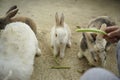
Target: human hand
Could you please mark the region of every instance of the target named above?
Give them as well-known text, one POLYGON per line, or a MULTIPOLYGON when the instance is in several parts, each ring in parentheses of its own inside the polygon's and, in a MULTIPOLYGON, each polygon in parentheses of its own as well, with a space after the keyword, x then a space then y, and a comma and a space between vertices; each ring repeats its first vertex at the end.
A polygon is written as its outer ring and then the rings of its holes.
POLYGON ((104 35, 103 38, 104 38, 108 41, 112 43, 118 42, 120 39, 120 27, 116 26, 109 26, 111 27, 107 27, 105 30, 105 31, 107 34, 108 35, 104 35))

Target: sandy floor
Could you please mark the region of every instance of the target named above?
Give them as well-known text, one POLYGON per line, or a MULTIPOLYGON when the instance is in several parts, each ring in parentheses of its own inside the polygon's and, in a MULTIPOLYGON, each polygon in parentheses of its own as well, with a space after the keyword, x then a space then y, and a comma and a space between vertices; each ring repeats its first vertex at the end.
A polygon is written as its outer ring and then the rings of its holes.
MULTIPOLYGON (((4 15, 4 14, 9 7, 15 4, 18 5, 18 6, 20 10, 18 15, 23 16, 31 17, 36 22, 38 29, 38 39, 40 43, 40 47, 42 51, 42 55, 39 57, 35 58, 34 73, 33 71, 32 79, 30 80, 79 80, 80 76, 83 74, 78 72, 76 71, 79 70, 89 69, 90 67, 87 62, 86 59, 79 60, 77 57, 80 35, 80 33, 75 32, 76 26, 86 27, 86 26, 90 19, 95 18, 93 17, 101 16, 105 15, 110 16, 116 21, 118 25, 120 25, 119 21, 120 23, 120 5, 119 7, 120 1, 118 0, 0 0, 0 14, 1 16, 4 15), (72 32, 72 45, 71 49, 67 49, 66 52, 65 56, 63 60, 60 60, 60 65, 68 66, 72 68, 65 70, 58 70, 50 69, 51 66, 56 66, 55 60, 53 59, 52 50, 50 46, 50 32, 51 28, 54 24, 55 21, 54 18, 56 12, 61 13, 63 12, 65 16, 65 22, 69 25, 72 32)), ((113 72, 117 75, 118 75, 115 56, 115 47, 110 51, 108 52, 107 63, 106 67, 105 68, 113 72)))

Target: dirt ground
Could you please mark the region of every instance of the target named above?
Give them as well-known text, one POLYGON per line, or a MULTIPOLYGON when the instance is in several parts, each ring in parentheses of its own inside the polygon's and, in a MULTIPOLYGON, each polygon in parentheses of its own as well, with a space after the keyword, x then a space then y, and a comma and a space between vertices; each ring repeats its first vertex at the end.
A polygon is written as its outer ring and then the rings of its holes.
MULTIPOLYGON (((80 70, 89 69, 90 67, 86 59, 81 59, 80 61, 77 57, 80 35, 81 37, 81 33, 79 33, 75 32, 76 28, 76 26, 86 27, 89 21, 90 20, 98 16, 104 16, 104 15, 112 17, 117 23, 117 25, 120 25, 120 1, 118 0, 0 0, 0 15, 3 16, 10 6, 17 4, 19 8, 19 14, 16 16, 26 16, 31 18, 36 22, 37 26, 38 36, 37 36, 39 41, 41 50, 42 50, 42 54, 40 57, 36 57, 35 59, 34 70, 31 80, 79 80, 79 79, 82 74, 77 71, 80 70), (57 65, 54 59, 52 54, 52 50, 50 46, 50 31, 55 22, 54 16, 57 11, 60 15, 60 13, 64 13, 65 17, 65 22, 69 25, 72 32, 72 46, 71 48, 66 50, 65 56, 64 59, 60 60, 60 65, 64 66, 68 66, 72 68, 63 70, 54 69, 50 69, 51 66, 55 66, 57 65)), ((116 64, 115 51, 115 47, 114 47, 108 52, 107 61, 107 65, 104 67, 117 75, 118 75, 117 65, 116 64)))

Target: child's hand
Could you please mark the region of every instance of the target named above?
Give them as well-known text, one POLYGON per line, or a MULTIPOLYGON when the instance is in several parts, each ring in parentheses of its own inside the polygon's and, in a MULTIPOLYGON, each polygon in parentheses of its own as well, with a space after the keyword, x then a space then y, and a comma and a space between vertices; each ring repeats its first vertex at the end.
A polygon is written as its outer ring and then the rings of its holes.
POLYGON ((111 27, 107 27, 105 30, 105 31, 107 34, 108 35, 104 35, 103 38, 104 38, 108 41, 112 43, 118 42, 120 39, 120 27, 116 26, 109 26, 111 27))

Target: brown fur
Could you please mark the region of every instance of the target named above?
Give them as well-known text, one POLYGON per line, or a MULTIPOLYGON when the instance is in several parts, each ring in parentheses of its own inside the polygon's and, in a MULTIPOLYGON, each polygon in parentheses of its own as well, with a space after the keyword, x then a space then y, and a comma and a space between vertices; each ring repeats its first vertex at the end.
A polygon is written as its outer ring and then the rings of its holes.
POLYGON ((6 25, 12 22, 21 22, 25 23, 30 26, 30 27, 36 35, 37 33, 37 31, 35 22, 31 19, 27 17, 19 16, 21 17, 13 17, 17 14, 18 10, 16 5, 15 5, 11 7, 9 7, 11 8, 7 11, 5 16, 0 18, 0 29, 4 29, 6 25))
POLYGON ((7 14, 11 11, 18 8, 17 7, 15 4, 14 6, 10 7, 10 9, 5 13, 7 14))
POLYGON ((18 22, 18 21, 28 24, 35 34, 37 34, 36 24, 35 24, 33 20, 27 17, 16 17, 14 18, 13 18, 9 21, 12 22, 18 22))

